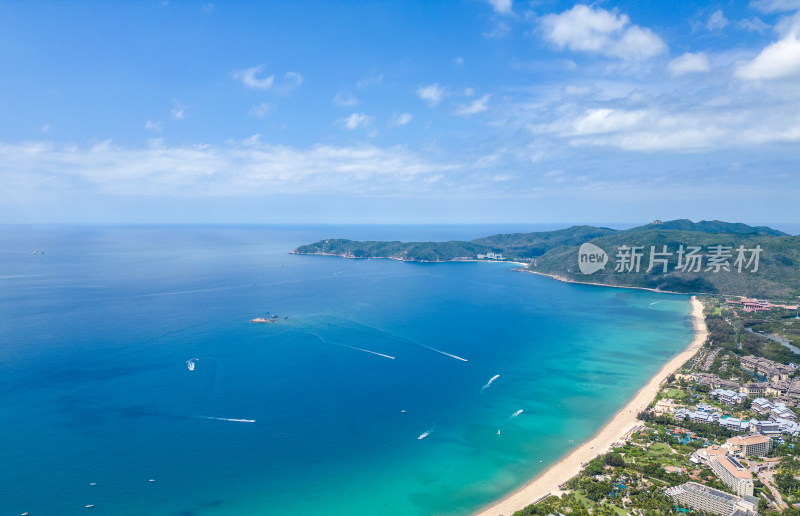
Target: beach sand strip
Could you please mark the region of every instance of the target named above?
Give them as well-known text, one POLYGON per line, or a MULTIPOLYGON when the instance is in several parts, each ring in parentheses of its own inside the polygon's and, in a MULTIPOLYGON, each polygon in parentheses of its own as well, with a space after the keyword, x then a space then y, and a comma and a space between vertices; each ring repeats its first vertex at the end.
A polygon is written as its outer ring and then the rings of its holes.
POLYGON ((708 333, 703 313, 703 305, 694 295, 691 299, 692 309, 692 321, 695 332, 694 338, 690 345, 661 368, 637 394, 619 411, 590 439, 576 448, 558 462, 516 491, 476 513, 476 516, 508 516, 532 503, 540 500, 549 493, 556 495, 561 493, 559 486, 580 472, 583 466, 598 455, 608 452, 614 442, 620 441, 642 422, 637 419, 637 414, 650 405, 668 376, 676 371, 685 363, 696 354, 706 340, 708 333))

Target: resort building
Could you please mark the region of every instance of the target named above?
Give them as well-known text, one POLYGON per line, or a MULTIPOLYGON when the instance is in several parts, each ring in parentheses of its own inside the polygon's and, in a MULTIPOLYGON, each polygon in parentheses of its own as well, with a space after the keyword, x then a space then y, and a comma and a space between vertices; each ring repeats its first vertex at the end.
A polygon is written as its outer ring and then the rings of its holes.
POLYGON ((750 425, 749 421, 743 421, 738 418, 732 417, 724 417, 719 420, 719 425, 736 432, 745 432, 749 431, 750 425))
POLYGON ((773 406, 772 402, 764 398, 759 397, 753 400, 751 404, 751 409, 763 415, 769 414, 769 413, 773 406))
POLYGON ((668 489, 664 492, 679 504, 695 509, 722 516, 756 516, 756 505, 752 502, 719 490, 715 489, 693 482, 688 482, 668 489))
POLYGON ((779 423, 767 420, 750 420, 750 431, 753 433, 760 433, 769 436, 779 436, 781 432, 779 423))
POLYGON ((717 445, 713 445, 708 447, 699 449, 692 454, 690 458, 692 462, 700 464, 701 463, 710 466, 714 458, 726 456, 729 451, 727 448, 717 445))
POLYGON ((738 460, 730 456, 715 457, 711 462, 711 468, 722 481, 729 486, 737 495, 742 496, 746 495, 753 496, 754 486, 751 472, 738 462, 738 460))
POLYGON ((735 455, 741 457, 749 456, 766 457, 771 447, 771 439, 765 435, 755 434, 744 436, 736 436, 727 440, 724 447, 730 450, 735 455))
POLYGON ((779 403, 774 403, 769 412, 771 420, 776 421, 780 419, 795 421, 798 419, 794 412, 790 409, 783 403, 777 402, 779 403))
POLYGON ((722 414, 719 412, 710 413, 701 410, 691 411, 685 408, 679 408, 673 415, 674 420, 684 420, 688 419, 693 422, 708 423, 718 423, 722 414))
POLYGON ((696 411, 690 412, 688 414, 689 419, 693 422, 706 423, 717 423, 721 415, 719 412, 711 413, 704 412, 700 411, 696 411))
POLYGON ((740 365, 742 369, 765 377, 771 382, 777 382, 783 380, 788 380, 796 368, 791 365, 784 365, 765 358, 752 356, 745 356, 740 359, 740 365))
POLYGON ((713 389, 721 388, 726 389, 739 390, 740 385, 736 381, 723 379, 712 373, 695 373, 692 378, 697 381, 699 385, 706 385, 713 389))
POLYGON ((746 401, 747 397, 745 394, 731 390, 718 388, 710 392, 710 396, 717 399, 722 402, 732 406, 737 405, 746 401))
POLYGON ((748 397, 760 397, 764 395, 767 387, 767 383, 749 383, 744 385, 740 388, 740 392, 748 397))
POLYGON ((672 399, 661 399, 654 405, 653 409, 654 415, 659 415, 673 413, 682 406, 678 404, 672 399))
POLYGON ((784 419, 778 419, 774 421, 778 426, 781 433, 788 434, 796 437, 800 432, 800 425, 795 421, 784 419))
POLYGON ((766 301, 762 301, 754 299, 742 299, 741 304, 744 312, 759 312, 770 311, 770 305, 766 301))

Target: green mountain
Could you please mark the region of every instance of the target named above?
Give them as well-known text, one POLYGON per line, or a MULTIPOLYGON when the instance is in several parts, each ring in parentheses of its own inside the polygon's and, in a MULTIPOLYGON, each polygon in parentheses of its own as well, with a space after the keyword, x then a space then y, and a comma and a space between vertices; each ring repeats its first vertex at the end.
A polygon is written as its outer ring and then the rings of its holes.
POLYGON ((652 229, 664 229, 688 231, 697 231, 705 233, 722 234, 751 234, 777 236, 789 236, 788 234, 768 227, 762 226, 755 227, 740 223, 730 223, 716 220, 712 221, 703 221, 695 223, 687 219, 678 219, 676 220, 664 222, 656 221, 650 224, 628 230, 629 231, 644 231, 652 229))
POLYGON ((571 281, 648 288, 667 291, 690 293, 734 294, 775 299, 789 299, 800 294, 800 237, 779 237, 756 233, 747 234, 719 233, 662 229, 646 229, 621 232, 589 241, 608 253, 608 262, 605 268, 590 274, 583 274, 579 268, 578 247, 566 246, 553 250, 538 258, 528 268, 533 271, 558 276, 571 281), (678 269, 678 253, 682 245, 685 251, 690 246, 701 248, 702 260, 698 272, 678 269), (638 272, 627 267, 620 267, 620 262, 626 259, 619 253, 626 253, 624 246, 642 248, 638 272), (709 261, 709 252, 717 246, 722 246, 728 255, 718 270, 709 261), (666 258, 666 273, 662 263, 657 262, 649 272, 651 249, 655 258, 666 258), (755 261, 746 267, 758 245, 761 249, 758 259, 758 269, 754 271, 755 261), (736 264, 737 250, 741 245, 744 249, 741 273, 736 264), (659 255, 665 248, 670 255, 659 255))
POLYGON ((494 253, 501 253, 507 258, 527 261, 559 246, 572 246, 579 245, 586 240, 615 233, 612 229, 583 226, 575 226, 567 229, 547 232, 504 234, 495 235, 470 241, 454 241, 442 242, 356 241, 341 239, 330 239, 299 247, 292 252, 296 254, 311 254, 332 255, 350 258, 386 258, 407 261, 437 262, 470 259, 475 259, 479 254, 494 253))
POLYGON ((501 253, 506 260, 526 261, 528 270, 558 277, 568 281, 645 288, 686 293, 734 294, 775 299, 795 299, 800 293, 800 236, 792 236, 770 228, 718 221, 692 222, 684 219, 650 224, 622 231, 588 226, 575 226, 557 231, 495 235, 470 241, 428 242, 362 242, 338 239, 321 241, 295 249, 292 253, 333 255, 351 258, 387 258, 408 261, 426 261, 435 262, 474 259, 489 253, 501 253), (585 243, 591 243, 604 251, 607 256, 605 267, 585 275, 579 265, 579 247, 585 243))

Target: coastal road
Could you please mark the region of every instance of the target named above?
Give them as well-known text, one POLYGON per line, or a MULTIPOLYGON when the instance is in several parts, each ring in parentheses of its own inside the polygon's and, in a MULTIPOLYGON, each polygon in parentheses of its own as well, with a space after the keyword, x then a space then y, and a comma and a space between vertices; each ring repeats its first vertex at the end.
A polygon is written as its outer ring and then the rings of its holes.
POLYGON ((772 492, 773 497, 781 508, 788 508, 788 504, 784 502, 780 494, 772 482, 772 474, 770 473, 769 478, 764 474, 762 472, 758 472, 757 475, 758 479, 772 492))

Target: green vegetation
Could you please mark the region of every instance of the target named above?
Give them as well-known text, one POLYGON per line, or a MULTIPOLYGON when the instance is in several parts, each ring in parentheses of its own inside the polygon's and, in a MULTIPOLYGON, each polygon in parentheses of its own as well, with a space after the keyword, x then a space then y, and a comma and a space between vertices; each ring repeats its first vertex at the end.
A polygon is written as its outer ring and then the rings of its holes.
POLYGON ((725 379, 733 379, 750 380, 749 374, 739 368, 738 357, 749 355, 759 356, 784 364, 798 362, 799 356, 787 347, 764 336, 759 333, 774 334, 786 340, 800 344, 800 320, 796 319, 793 311, 782 309, 774 309, 768 312, 749 313, 741 311, 735 312, 725 307, 723 298, 704 298, 706 323, 709 333, 706 347, 722 348, 709 371, 725 379), (722 366, 722 362, 727 362, 727 367, 722 366))
POLYGON ((659 226, 645 226, 593 239, 591 242, 607 252, 609 256, 609 262, 605 268, 589 276, 582 274, 578 268, 578 249, 574 247, 564 247, 552 250, 536 260, 529 268, 534 271, 561 276, 574 281, 647 288, 668 291, 691 293, 732 294, 787 300, 796 304, 800 290, 800 237, 780 236, 757 232, 751 233, 709 233, 698 230, 691 231, 672 229, 663 229, 659 226), (747 270, 743 267, 742 273, 732 266, 735 258, 730 259, 730 270, 708 271, 704 260, 700 272, 688 272, 676 270, 678 262, 677 250, 682 246, 699 246, 705 251, 711 246, 719 245, 736 249, 742 245, 746 250, 761 246, 758 271, 747 270), (615 270, 616 255, 623 246, 641 246, 642 254, 639 272, 627 272, 615 270), (667 272, 663 272, 663 266, 658 265, 648 272, 651 246, 658 254, 664 247, 673 254, 667 257, 667 272))
POLYGON ((463 259, 475 259, 478 254, 499 253, 510 259, 521 260, 529 260, 559 246, 577 246, 588 240, 613 233, 612 229, 583 226, 575 226, 570 228, 556 231, 527 233, 501 234, 469 241, 427 242, 398 242, 366 241, 362 242, 342 239, 330 239, 299 247, 292 252, 299 254, 317 254, 334 255, 352 258, 388 258, 409 261, 436 262, 463 259))
POLYGON ((682 389, 676 388, 668 388, 664 394, 664 398, 672 398, 670 399, 680 400, 686 397, 686 393, 682 389))
MULTIPOLYGON (((692 222, 688 220, 675 220, 621 231, 589 226, 576 226, 556 231, 527 233, 501 234, 468 241, 428 242, 389 242, 330 239, 299 247, 292 252, 300 254, 322 254, 356 258, 387 258, 409 261, 435 262, 474 259, 483 254, 500 253, 508 260, 527 262, 529 270, 558 276, 577 282, 648 288, 685 293, 734 294, 785 300, 795 304, 800 293, 800 236, 793 236, 765 227, 754 227, 743 224, 714 221, 692 222), (679 247, 701 246, 701 253, 707 253, 711 246, 730 246, 729 270, 709 271, 705 260, 699 272, 676 271, 679 247), (578 247, 587 241, 595 244, 608 254, 607 266, 591 275, 583 275, 578 268, 578 247), (642 246, 639 272, 616 271, 617 254, 622 246, 642 246), (749 250, 761 246, 758 271, 743 267, 741 273, 734 265, 736 257, 735 251, 740 245, 749 250), (670 255, 666 256, 667 272, 660 264, 648 273, 651 246, 657 254, 665 247, 670 255)), ((794 336, 800 343, 800 324, 794 336)), ((725 317, 721 309, 717 316, 725 317)))

